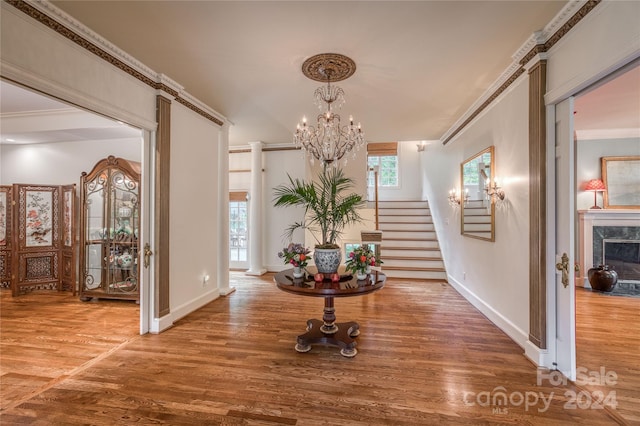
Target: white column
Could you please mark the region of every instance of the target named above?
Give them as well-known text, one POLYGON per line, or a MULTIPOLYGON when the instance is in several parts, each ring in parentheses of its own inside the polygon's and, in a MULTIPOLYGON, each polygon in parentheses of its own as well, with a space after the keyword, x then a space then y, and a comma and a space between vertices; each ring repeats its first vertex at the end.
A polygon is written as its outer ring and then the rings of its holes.
POLYGON ((263 267, 262 260, 262 219, 263 215, 262 208, 262 188, 263 184, 262 161, 262 150, 263 142, 250 142, 251 152, 251 180, 249 196, 249 254, 250 268, 245 274, 258 276, 264 274, 267 270, 263 267))
POLYGON ((234 287, 230 287, 229 282, 229 151, 229 125, 226 121, 219 132, 218 139, 218 204, 219 208, 218 217, 218 238, 219 240, 217 258, 217 280, 219 293, 226 296, 236 290, 234 287))

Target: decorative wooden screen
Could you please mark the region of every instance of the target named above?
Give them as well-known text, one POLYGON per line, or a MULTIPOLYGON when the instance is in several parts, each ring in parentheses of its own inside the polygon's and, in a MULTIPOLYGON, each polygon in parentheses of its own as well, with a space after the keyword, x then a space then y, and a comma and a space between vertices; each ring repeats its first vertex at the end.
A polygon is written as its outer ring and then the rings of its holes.
POLYGON ((14 222, 17 227, 13 242, 13 275, 12 292, 14 296, 35 290, 60 290, 61 233, 60 220, 62 207, 60 198, 61 186, 32 185, 14 184, 14 194, 16 201, 14 222))
POLYGON ((77 244, 76 219, 77 215, 76 190, 75 185, 62 186, 62 206, 61 210, 62 216, 61 227, 62 225, 61 260, 61 290, 68 291, 72 291, 75 296, 76 292, 76 256, 75 256, 77 244))
POLYGON ((12 199, 12 186, 0 186, 0 287, 5 288, 11 288, 12 256, 12 199))

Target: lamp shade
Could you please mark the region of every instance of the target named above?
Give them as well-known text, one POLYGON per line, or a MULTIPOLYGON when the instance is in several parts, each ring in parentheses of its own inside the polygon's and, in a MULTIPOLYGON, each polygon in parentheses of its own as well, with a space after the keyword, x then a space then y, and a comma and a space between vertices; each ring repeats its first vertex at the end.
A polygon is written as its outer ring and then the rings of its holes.
POLYGON ((605 191, 606 189, 605 185, 601 179, 592 179, 586 184, 585 189, 585 191, 605 191))

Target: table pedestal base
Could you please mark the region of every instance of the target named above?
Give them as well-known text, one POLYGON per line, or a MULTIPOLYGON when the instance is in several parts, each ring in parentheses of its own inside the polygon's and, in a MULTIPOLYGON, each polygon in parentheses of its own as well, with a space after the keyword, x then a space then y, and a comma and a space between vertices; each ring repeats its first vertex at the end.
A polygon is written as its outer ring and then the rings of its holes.
POLYGON ((355 322, 333 323, 333 329, 331 333, 322 332, 326 325, 325 321, 314 319, 307 320, 307 333, 298 336, 295 348, 297 352, 307 352, 311 350, 311 345, 319 343, 341 347, 341 355, 348 357, 353 357, 357 354, 355 337, 360 334, 359 325, 355 322))

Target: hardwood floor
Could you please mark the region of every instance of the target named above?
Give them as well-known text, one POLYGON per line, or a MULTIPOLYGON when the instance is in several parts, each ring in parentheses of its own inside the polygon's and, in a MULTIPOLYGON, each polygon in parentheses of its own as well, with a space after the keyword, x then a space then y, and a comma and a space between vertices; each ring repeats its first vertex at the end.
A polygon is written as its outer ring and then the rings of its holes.
MULTIPOLYGON (((362 297, 336 299, 337 321, 356 320, 361 325, 356 358, 343 358, 336 347, 315 346, 303 355, 294 350, 296 336, 303 333, 306 319, 322 315, 322 299, 292 295, 276 290, 271 273, 259 278, 231 272, 231 278, 237 291, 208 305, 177 322, 174 327, 161 334, 138 336, 138 305, 121 301, 80 302, 68 294, 32 294, 13 299, 3 291, 1 301, 0 424, 160 424, 183 425, 203 424, 390 425, 459 424, 576 424, 605 425, 625 422, 620 417, 600 409, 566 409, 572 395, 584 390, 571 384, 554 386, 546 381, 537 387, 537 371, 516 345, 447 284, 392 280, 381 291, 362 297), (506 404, 492 406, 491 400, 501 392, 507 396, 506 404)), ((633 416, 638 414, 636 366, 630 365, 638 359, 632 343, 623 350, 624 368, 610 357, 605 367, 619 373, 618 413, 633 416), (634 378, 627 382, 627 370, 634 378)), ((591 337, 586 335, 579 337, 579 355, 591 337)), ((587 367, 600 359, 595 352, 591 360, 581 359, 587 367)), ((600 300, 585 297, 587 307, 600 300)))
MULTIPOLYGON (((577 366, 586 377, 582 377, 583 386, 591 395, 599 391, 615 397, 618 403, 617 413, 630 423, 640 425, 640 298, 615 296, 597 293, 577 287, 576 294, 576 334, 577 366), (590 380, 589 373, 593 376, 597 372, 601 377, 600 370, 609 375, 609 384, 595 385, 596 380, 590 380)), ((576 384, 581 382, 579 376, 576 384)))

